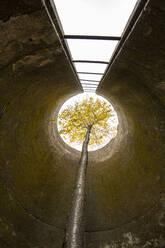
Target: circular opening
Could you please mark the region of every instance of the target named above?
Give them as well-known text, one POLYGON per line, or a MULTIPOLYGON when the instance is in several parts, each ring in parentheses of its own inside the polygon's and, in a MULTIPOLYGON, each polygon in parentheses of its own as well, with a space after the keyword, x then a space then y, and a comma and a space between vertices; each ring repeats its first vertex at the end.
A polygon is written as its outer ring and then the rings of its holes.
POLYGON ((111 139, 115 137, 117 133, 118 119, 117 114, 114 109, 110 102, 101 96, 100 96, 95 93, 83 93, 72 97, 63 104, 58 114, 57 122, 57 126, 58 132, 65 143, 76 150, 81 151, 83 142, 84 141, 88 126, 92 125, 88 147, 88 151, 95 151, 102 148, 109 143, 111 139))

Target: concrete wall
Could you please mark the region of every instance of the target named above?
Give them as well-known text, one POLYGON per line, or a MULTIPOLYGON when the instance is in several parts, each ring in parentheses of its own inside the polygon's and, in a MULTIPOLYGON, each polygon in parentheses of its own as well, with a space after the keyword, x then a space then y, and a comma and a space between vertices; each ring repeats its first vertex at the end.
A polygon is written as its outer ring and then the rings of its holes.
MULTIPOLYGON (((8 8, 3 5, 3 14, 0 23, 0 70, 0 152, 1 156, 0 165, 0 247, 25 248, 58 248, 62 247, 68 211, 70 206, 72 191, 80 153, 64 144, 57 132, 55 124, 51 121, 56 119, 58 111, 63 102, 71 96, 81 92, 81 88, 78 83, 45 12, 36 1, 19 1, 17 8, 10 7, 8 2, 8 8)), ((160 1, 151 1, 142 15, 99 89, 98 93, 110 100, 118 113, 119 121, 119 128, 117 137, 113 140, 107 146, 96 152, 90 152, 87 180, 86 230, 86 246, 91 248, 132 247, 136 248, 165 247, 165 187, 164 146, 165 131, 164 120, 164 38, 163 34, 164 22, 164 4, 160 1)))

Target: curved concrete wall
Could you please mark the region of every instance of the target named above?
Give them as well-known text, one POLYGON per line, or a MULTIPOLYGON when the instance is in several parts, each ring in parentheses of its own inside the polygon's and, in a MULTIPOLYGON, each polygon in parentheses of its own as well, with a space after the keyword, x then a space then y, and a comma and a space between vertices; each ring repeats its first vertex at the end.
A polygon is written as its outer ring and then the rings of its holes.
MULTIPOLYGON (((71 200, 71 196, 80 153, 68 147, 60 138, 52 121, 57 115, 59 109, 63 102, 71 96, 82 91, 76 80, 59 42, 44 11, 33 9, 34 12, 10 18, 6 23, 2 21, 0 34, 2 51, 0 58, 1 74, 0 83, 1 89, 0 112, 0 149, 1 153, 0 168, 1 183, 0 192, 1 197, 0 212, 0 247, 10 247, 45 248, 62 247, 66 222, 71 200)), ((156 42, 157 31, 155 27, 155 22, 162 23, 164 12, 151 3, 140 19, 98 91, 102 95, 111 101, 119 116, 119 128, 117 137, 105 147, 98 151, 89 153, 89 162, 87 180, 86 229, 86 247, 124 247, 163 247, 165 242, 164 231, 165 226, 164 179, 164 106, 162 85, 163 73, 163 43, 161 38, 156 42), (147 47, 148 42, 153 42, 152 46, 157 48, 150 53, 152 47, 147 47), (146 64, 154 68, 154 75, 151 69, 147 70, 146 64), (155 67, 155 61, 159 61, 159 66, 155 67), (159 86, 153 84, 157 79, 159 86), (152 25, 152 32, 146 31, 150 29, 152 25), (147 21, 151 20, 150 26, 147 21)))
POLYGON ((52 145, 48 127, 52 124, 52 116, 59 108, 68 97, 81 92, 81 88, 75 78, 53 29, 44 11, 39 11, 29 15, 25 15, 11 18, 8 22, 1 23, 1 37, 4 57, 6 61, 1 56, 3 64, 1 64, 1 117, 0 134, 1 140, 0 144, 1 156, 1 188, 1 202, 0 206, 1 212, 2 240, 0 241, 5 248, 8 244, 13 247, 28 246, 28 241, 34 244, 51 243, 53 238, 55 243, 61 243, 63 239, 63 230, 65 226, 72 189, 76 166, 78 162, 73 156, 68 156, 59 147, 57 141, 55 146, 52 145), (51 234, 52 230, 56 230, 56 225, 59 230, 57 234, 51 234), (58 242, 60 234, 62 237, 58 242), (74 169, 72 169, 74 163, 75 165, 74 169))

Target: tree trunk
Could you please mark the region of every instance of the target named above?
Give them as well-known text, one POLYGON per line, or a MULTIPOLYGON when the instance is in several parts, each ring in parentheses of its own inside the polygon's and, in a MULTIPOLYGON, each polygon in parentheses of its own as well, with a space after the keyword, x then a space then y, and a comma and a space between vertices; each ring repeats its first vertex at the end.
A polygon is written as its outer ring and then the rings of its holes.
POLYGON ((84 217, 85 197, 85 191, 86 177, 86 173, 88 157, 88 151, 87 151, 89 140, 90 132, 92 127, 93 126, 89 125, 87 131, 85 139, 83 143, 81 156, 80 160, 79 167, 76 179, 75 186, 72 198, 72 204, 66 231, 66 238, 65 242, 64 247, 69 248, 81 248, 83 247, 84 239, 84 217))

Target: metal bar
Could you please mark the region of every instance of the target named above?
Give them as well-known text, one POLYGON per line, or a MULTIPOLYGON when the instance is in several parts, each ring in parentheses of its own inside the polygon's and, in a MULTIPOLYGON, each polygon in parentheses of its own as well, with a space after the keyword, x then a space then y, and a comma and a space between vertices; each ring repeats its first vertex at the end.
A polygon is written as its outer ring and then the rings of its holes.
POLYGON ((84 91, 88 91, 95 92, 97 90, 95 89, 83 89, 84 91))
POLYGON ((72 61, 71 56, 67 43, 64 38, 64 33, 60 19, 57 12, 56 7, 53 0, 42 0, 42 3, 44 7, 52 25, 58 37, 64 52, 68 60, 74 74, 80 86, 80 82, 77 74, 76 71, 75 67, 72 61))
POLYGON ((109 64, 109 62, 101 61, 94 61, 90 60, 92 61, 88 60, 74 60, 71 62, 76 63, 92 63, 105 64, 109 64))
POLYGON ((101 81, 92 80, 80 79, 80 81, 95 82, 99 82, 98 83, 101 81))
POLYGON ((94 40, 116 40, 114 41, 119 40, 122 38, 118 36, 99 36, 83 35, 64 35, 64 38, 67 39, 81 39, 85 40, 83 39, 87 40, 85 39, 94 40))
POLYGON ((91 90, 96 89, 97 89, 97 87, 83 87, 83 89, 93 89, 91 90))
POLYGON ((96 89, 98 87, 96 86, 92 87, 88 86, 83 86, 84 90, 86 88, 96 89))
POLYGON ((86 89, 88 90, 84 90, 84 92, 89 92, 93 93, 97 91, 95 90, 90 90, 86 89))
POLYGON ((85 88, 82 90, 85 90, 96 91, 96 89, 85 88))
POLYGON ((98 86, 100 84, 90 84, 82 83, 82 86, 85 85, 98 86))
POLYGON ((92 91, 92 92, 96 90, 90 89, 83 89, 86 91, 92 91))
POLYGON ((83 88, 83 90, 87 90, 96 91, 97 88, 83 88))
POLYGON ((98 82, 94 83, 96 82, 89 82, 88 84, 88 80, 85 84, 85 81, 82 81, 81 84, 94 85, 99 85, 99 83, 98 82))
POLYGON ((85 74, 98 75, 104 75, 104 73, 100 73, 86 72, 76 72, 79 74, 85 74))
POLYGON ((97 86, 95 85, 81 85, 85 88, 97 88, 98 84, 97 86))
POLYGON ((92 88, 97 87, 99 86, 97 85, 83 85, 82 83, 82 87, 84 87, 95 86, 92 88))

